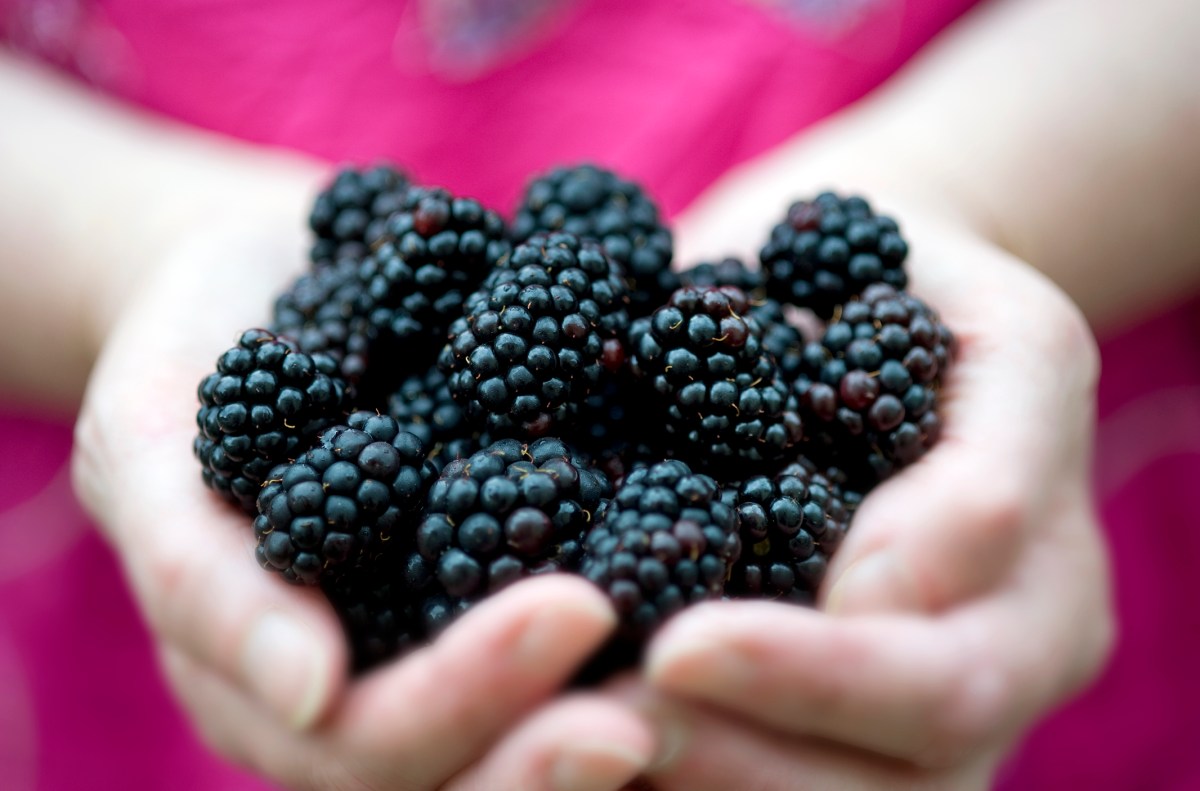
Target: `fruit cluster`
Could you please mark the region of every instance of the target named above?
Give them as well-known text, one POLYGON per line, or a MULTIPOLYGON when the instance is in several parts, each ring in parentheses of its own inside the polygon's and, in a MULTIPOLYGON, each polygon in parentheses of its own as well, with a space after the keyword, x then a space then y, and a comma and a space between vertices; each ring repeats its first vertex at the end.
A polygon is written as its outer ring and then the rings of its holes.
POLYGON ((343 619, 359 668, 368 667, 432 637, 472 604, 525 576, 554 572, 578 573, 606 591, 623 622, 610 654, 630 660, 661 621, 693 602, 724 597, 761 597, 810 603, 862 497, 881 480, 922 455, 939 436, 938 393, 952 356, 953 339, 934 311, 904 290, 907 247, 894 220, 875 214, 865 199, 827 194, 794 204, 769 236, 757 268, 733 259, 673 269, 672 234, 641 187, 595 166, 560 168, 531 182, 511 224, 474 200, 416 184, 392 167, 343 170, 313 206, 312 268, 279 297, 268 329, 249 329, 200 384, 196 452, 207 485, 253 516, 259 564, 293 583, 320 586, 343 619), (822 330, 807 338, 795 318, 804 310, 822 330))

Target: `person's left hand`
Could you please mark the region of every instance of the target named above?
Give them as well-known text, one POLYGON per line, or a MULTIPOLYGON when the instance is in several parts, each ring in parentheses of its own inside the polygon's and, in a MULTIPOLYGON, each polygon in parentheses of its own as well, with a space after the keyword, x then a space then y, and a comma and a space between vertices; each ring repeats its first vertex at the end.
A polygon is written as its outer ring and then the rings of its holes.
MULTIPOLYGON (((1107 571, 1088 486, 1097 355, 1086 324, 1069 300, 1030 267, 952 225, 921 221, 903 212, 899 214, 915 253, 910 263, 914 292, 939 310, 959 342, 959 355, 942 392, 944 436, 928 455, 869 494, 829 572, 820 611, 757 600, 703 604, 679 614, 653 639, 640 680, 617 687, 616 695, 649 709, 661 725, 660 740, 668 752, 649 776, 658 791, 721 789, 985 789, 1010 743, 1051 707, 1097 674, 1112 638, 1107 571)), ((697 227, 684 218, 680 234, 697 227)))

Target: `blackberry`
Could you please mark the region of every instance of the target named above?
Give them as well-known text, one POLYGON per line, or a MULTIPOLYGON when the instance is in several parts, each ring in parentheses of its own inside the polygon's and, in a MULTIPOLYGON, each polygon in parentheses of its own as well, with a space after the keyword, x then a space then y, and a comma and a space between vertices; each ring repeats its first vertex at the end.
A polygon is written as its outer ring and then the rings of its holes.
POLYGON ((645 409, 644 397, 630 371, 624 366, 616 375, 605 380, 600 389, 588 397, 581 409, 574 440, 581 449, 596 460, 598 466, 613 480, 620 478, 638 462, 661 460, 666 452, 661 423, 652 410, 645 409))
POLYGON ((897 468, 916 460, 935 443, 941 427, 937 409, 938 392, 953 355, 954 338, 932 309, 911 295, 880 283, 868 288, 860 299, 846 304, 819 340, 804 347, 804 370, 793 386, 806 423, 806 450, 813 459, 840 466, 864 489, 888 476, 897 468))
POLYGON ((432 357, 443 340, 446 328, 461 311, 464 299, 475 290, 496 262, 511 252, 503 219, 473 199, 456 197, 442 188, 410 187, 371 241, 373 250, 363 263, 360 274, 364 284, 364 303, 361 308, 379 335, 389 359, 419 360, 424 355, 432 357))
POLYGON ((402 542, 411 536, 435 470, 426 458, 426 449, 415 435, 400 431, 395 419, 369 412, 354 412, 344 425, 334 427, 322 433, 319 444, 293 461, 275 468, 258 498, 254 528, 258 543, 255 555, 263 568, 280 572, 289 582, 311 584, 383 551, 384 541, 402 542))
POLYGON ((242 334, 237 345, 221 354, 214 371, 203 379, 197 391, 201 406, 197 414, 199 432, 192 446, 201 463, 204 483, 248 513, 253 513, 260 486, 272 468, 286 459, 295 457, 322 431, 342 415, 346 384, 336 375, 336 364, 328 355, 300 353, 294 343, 265 330, 251 329, 242 334))
POLYGON ((452 398, 445 374, 436 367, 432 367, 424 373, 408 377, 388 399, 388 412, 397 422, 403 430, 414 434, 429 448, 467 436, 466 420, 459 404, 452 398))
POLYGON ((369 324, 359 310, 363 296, 363 286, 358 274, 360 262, 354 259, 344 258, 335 262, 319 266, 298 278, 289 289, 276 300, 271 330, 292 340, 300 350, 309 353, 326 353, 337 361, 341 375, 350 383, 357 383, 366 372, 372 332, 369 324))
POLYGON ((410 588, 421 592, 423 616, 428 627, 436 631, 474 601, 526 575, 575 567, 581 552, 581 539, 594 513, 610 491, 606 477, 574 456, 559 439, 543 438, 527 445, 515 440, 500 440, 467 458, 450 462, 430 489, 426 511, 416 533, 416 547, 405 563, 405 579, 410 588))
POLYGON ((597 389, 605 369, 616 370, 625 358, 620 336, 626 324, 624 286, 599 248, 567 234, 539 235, 514 250, 509 260, 492 272, 483 288, 468 298, 463 316, 450 325, 449 340, 439 358, 439 367, 447 373, 450 391, 473 423, 499 435, 542 436, 571 421, 588 395, 597 389))
POLYGON ((757 269, 751 270, 738 258, 726 258, 716 263, 703 262, 679 273, 682 285, 687 286, 707 288, 726 286, 733 286, 751 295, 761 291, 765 286, 763 272, 757 269))
POLYGON ((404 585, 403 575, 396 560, 396 553, 386 553, 368 563, 356 565, 322 582, 322 589, 338 614, 351 649, 354 670, 361 672, 395 657, 418 643, 424 635, 417 604, 404 585))
POLYGON ((673 253, 673 241, 670 231, 661 220, 658 209, 642 188, 610 171, 588 164, 556 169, 530 183, 513 222, 514 240, 525 241, 538 232, 563 231, 599 242, 608 256, 618 263, 629 280, 633 315, 646 315, 663 303, 679 285, 678 276, 670 269, 673 253))
POLYGON ((859 294, 872 283, 881 282, 902 290, 908 282, 903 266, 908 250, 895 221, 889 217, 874 214, 867 201, 858 196, 844 197, 826 191, 811 201, 797 201, 789 209, 785 220, 773 228, 769 240, 760 253, 768 294, 780 301, 811 309, 822 319, 830 318, 838 305, 859 294))
POLYGON ((330 185, 317 196, 309 218, 309 225, 317 237, 311 251, 313 262, 332 261, 343 258, 360 259, 366 254, 368 237, 384 219, 399 208, 400 202, 409 181, 406 175, 387 165, 379 165, 368 169, 344 168, 339 171, 330 185))
POLYGON ((762 349, 762 329, 749 314, 749 301, 744 293, 733 287, 714 288, 683 288, 673 294, 668 305, 654 312, 650 322, 631 333, 634 372, 649 384, 665 405, 665 427, 680 453, 688 453, 688 458, 703 459, 709 470, 727 468, 733 463, 772 461, 778 459, 801 440, 802 426, 774 360, 762 349))
POLYGON ((689 604, 723 596, 727 575, 740 550, 735 511, 720 500, 717 483, 707 475, 696 474, 682 461, 668 460, 631 472, 606 506, 585 541, 582 574, 606 592, 620 616, 619 641, 639 647, 665 619, 689 604))
POLYGON ((849 529, 852 511, 846 502, 855 503, 857 498, 843 493, 838 472, 822 473, 809 461, 802 459, 789 465, 774 477, 756 476, 726 491, 725 501, 736 508, 743 551, 732 571, 727 590, 732 597, 777 598, 811 605, 826 572, 828 562, 849 529))

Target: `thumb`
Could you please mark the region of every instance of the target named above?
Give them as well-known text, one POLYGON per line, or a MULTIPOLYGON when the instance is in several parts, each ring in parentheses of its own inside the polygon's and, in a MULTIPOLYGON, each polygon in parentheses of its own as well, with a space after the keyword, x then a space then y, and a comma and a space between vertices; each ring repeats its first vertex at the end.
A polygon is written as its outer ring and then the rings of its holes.
POLYGON ((872 492, 864 501, 844 547, 832 564, 823 601, 828 612, 938 611, 994 587, 1011 568, 1042 515, 1060 498, 1085 492, 1096 365, 1095 347, 1079 313, 1055 288, 1028 267, 985 245, 941 233, 921 242, 927 257, 913 261, 915 290, 939 309, 958 340, 959 352, 940 397, 945 429, 939 442, 924 458, 872 492))

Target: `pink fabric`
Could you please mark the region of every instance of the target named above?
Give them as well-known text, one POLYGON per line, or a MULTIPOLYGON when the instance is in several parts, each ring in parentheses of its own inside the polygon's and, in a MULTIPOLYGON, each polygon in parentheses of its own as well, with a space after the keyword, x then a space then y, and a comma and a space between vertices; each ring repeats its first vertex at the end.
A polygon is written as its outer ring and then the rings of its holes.
MULTIPOLYGON (((972 1, 858 0, 852 19, 807 23, 804 8, 830 4, 739 0, 567 0, 524 28, 526 39, 497 49, 485 72, 470 79, 421 44, 419 9, 397 0, 174 0, 0 0, 0 34, 115 94, 186 122, 247 139, 290 146, 337 160, 396 159, 421 177, 508 210, 529 173, 554 163, 596 159, 644 181, 671 213, 680 209, 731 164, 756 154, 873 88, 972 1)), ((111 555, 70 498, 66 463, 71 439, 66 423, 10 411, 0 417, 0 785, 7 789, 255 789, 263 786, 212 757, 198 742, 157 676, 151 647, 111 555)), ((1001 788, 1200 788, 1200 763, 1188 752, 1200 739, 1200 685, 1191 669, 1200 664, 1200 624, 1187 602, 1200 555, 1194 482, 1200 478, 1200 306, 1192 304, 1105 343, 1097 472, 1098 499, 1114 552, 1123 638, 1115 661, 1099 684, 1035 731, 1004 771, 1001 788)))

